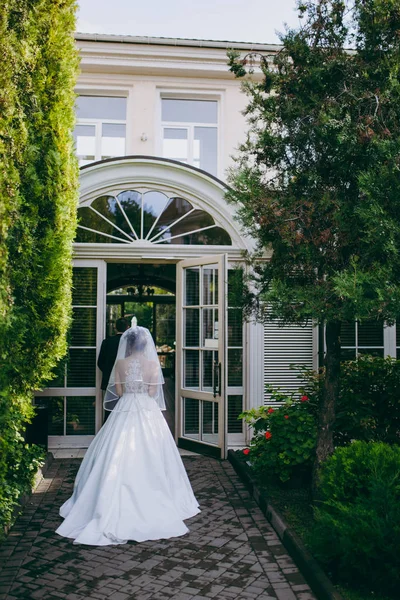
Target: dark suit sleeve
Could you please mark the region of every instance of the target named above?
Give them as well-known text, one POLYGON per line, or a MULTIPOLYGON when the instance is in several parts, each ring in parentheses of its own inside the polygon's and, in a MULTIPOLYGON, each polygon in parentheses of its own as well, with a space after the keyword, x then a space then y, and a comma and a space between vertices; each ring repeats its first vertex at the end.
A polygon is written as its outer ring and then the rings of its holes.
POLYGON ((97 365, 102 372, 104 371, 107 363, 107 357, 106 340, 103 340, 100 350, 98 358, 97 365))

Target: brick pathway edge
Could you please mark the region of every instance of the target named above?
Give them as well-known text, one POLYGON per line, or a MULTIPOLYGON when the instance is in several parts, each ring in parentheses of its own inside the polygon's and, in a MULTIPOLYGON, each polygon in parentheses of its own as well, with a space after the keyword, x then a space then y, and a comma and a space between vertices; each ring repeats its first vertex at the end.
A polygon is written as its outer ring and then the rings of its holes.
POLYGON ((282 517, 269 502, 268 495, 261 491, 252 477, 248 465, 239 460, 234 450, 228 450, 228 459, 266 518, 272 526, 275 531, 319 600, 344 600, 342 595, 337 591, 330 580, 295 532, 287 524, 282 517))

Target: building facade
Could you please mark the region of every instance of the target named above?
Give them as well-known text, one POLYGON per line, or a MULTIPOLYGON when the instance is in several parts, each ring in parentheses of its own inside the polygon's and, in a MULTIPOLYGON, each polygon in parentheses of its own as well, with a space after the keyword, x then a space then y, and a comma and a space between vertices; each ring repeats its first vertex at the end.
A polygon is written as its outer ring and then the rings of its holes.
MULTIPOLYGON (((243 251, 251 251, 254 243, 241 232, 232 207, 225 202, 227 172, 234 163, 235 151, 246 135, 245 94, 227 67, 227 49, 235 48, 244 54, 254 51, 272 55, 279 47, 269 45, 76 34, 76 42, 81 54, 81 71, 77 88, 77 122, 74 134, 77 153, 81 167, 78 234, 74 246, 73 322, 68 359, 60 366, 54 382, 37 397, 49 406, 50 447, 86 447, 103 422, 101 375, 95 364, 103 337, 112 334, 117 317, 134 316, 153 333, 164 372, 168 402, 167 418, 179 446, 224 457, 227 446, 242 446, 249 440, 238 417, 242 410, 269 402, 264 385, 271 384, 293 393, 300 383, 290 365, 299 364, 315 369, 318 364, 318 328, 311 326, 243 323, 234 293, 244 264, 243 251)), ((347 358, 366 351, 382 355, 397 355, 396 329, 373 323, 349 325, 344 334, 344 352, 347 358)))

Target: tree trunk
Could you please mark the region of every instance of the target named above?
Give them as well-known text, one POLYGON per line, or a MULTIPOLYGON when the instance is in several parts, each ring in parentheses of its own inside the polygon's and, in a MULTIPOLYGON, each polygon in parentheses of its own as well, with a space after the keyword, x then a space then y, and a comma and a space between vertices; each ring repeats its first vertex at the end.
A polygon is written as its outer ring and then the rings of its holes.
POLYGON ((320 466, 328 456, 332 454, 334 449, 333 438, 333 428, 335 420, 336 407, 340 386, 340 339, 341 321, 330 321, 326 323, 325 337, 326 341, 325 372, 324 382, 319 410, 318 423, 318 434, 315 464, 314 462, 312 489, 314 498, 318 497, 318 486, 320 466))

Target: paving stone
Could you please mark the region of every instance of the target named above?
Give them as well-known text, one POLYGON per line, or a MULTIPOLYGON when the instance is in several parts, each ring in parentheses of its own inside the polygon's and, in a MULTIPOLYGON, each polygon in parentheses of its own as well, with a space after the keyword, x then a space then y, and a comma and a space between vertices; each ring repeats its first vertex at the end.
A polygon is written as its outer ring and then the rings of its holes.
POLYGON ((54 533, 61 521, 58 512, 60 506, 71 494, 80 459, 55 460, 0 549, 0 597, 9 600, 140 600, 263 600, 316 600, 312 592, 273 530, 227 461, 219 461, 204 457, 184 457, 184 462, 202 512, 188 522, 190 533, 183 537, 142 543, 129 542, 122 546, 94 547, 76 545, 54 533))

